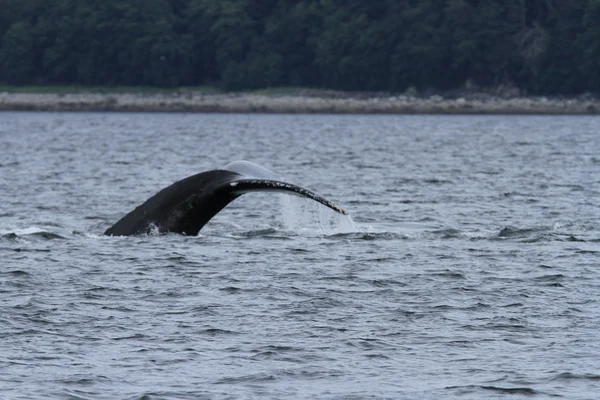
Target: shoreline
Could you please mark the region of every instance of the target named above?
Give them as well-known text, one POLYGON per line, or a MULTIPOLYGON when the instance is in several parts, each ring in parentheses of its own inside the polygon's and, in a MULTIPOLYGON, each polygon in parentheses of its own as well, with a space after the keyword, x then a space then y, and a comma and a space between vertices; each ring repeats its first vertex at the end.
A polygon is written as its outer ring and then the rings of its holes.
POLYGON ((0 92, 0 111, 115 112, 179 112, 202 113, 266 113, 329 114, 475 114, 600 115, 600 99, 584 96, 569 98, 556 98, 540 96, 527 96, 505 97, 481 93, 466 93, 462 96, 444 97, 439 95, 425 96, 403 94, 397 95, 383 94, 301 90, 296 93, 276 94, 230 93, 211 93, 175 90, 171 92, 74 93, 34 93, 0 92))

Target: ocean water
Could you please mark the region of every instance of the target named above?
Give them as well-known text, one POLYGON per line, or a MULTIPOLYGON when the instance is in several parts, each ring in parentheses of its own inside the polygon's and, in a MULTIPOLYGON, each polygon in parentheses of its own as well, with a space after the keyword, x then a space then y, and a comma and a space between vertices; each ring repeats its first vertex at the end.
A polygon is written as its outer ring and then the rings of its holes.
POLYGON ((0 113, 0 399, 427 399, 540 398, 594 399, 600 392, 600 119, 592 117, 481 116, 356 116, 82 113, 0 113), (352 217, 342 217, 313 202, 279 194, 246 194, 223 210, 194 238, 175 234, 105 238, 104 230, 157 191, 178 179, 240 159, 256 162, 344 207, 352 217))

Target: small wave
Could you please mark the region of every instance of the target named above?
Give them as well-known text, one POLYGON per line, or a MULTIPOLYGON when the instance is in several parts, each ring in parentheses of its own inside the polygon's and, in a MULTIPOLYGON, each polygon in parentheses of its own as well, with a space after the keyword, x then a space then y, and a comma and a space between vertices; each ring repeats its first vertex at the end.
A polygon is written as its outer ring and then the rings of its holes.
POLYGON ((465 275, 459 272, 448 270, 445 271, 435 272, 430 275, 433 276, 450 279, 457 280, 467 279, 465 275))
POLYGON ((600 253, 600 251, 592 250, 576 250, 576 253, 579 254, 595 254, 600 253))
POLYGON ((481 389, 493 391, 501 393, 513 394, 532 395, 536 395, 537 393, 534 389, 525 387, 514 387, 510 388, 506 387, 488 386, 480 386, 481 389))
POLYGON ((536 281, 543 282, 554 282, 561 281, 566 277, 562 274, 555 274, 553 275, 545 275, 534 278, 536 281))
POLYGON ((498 233, 496 237, 500 239, 517 238, 529 237, 534 234, 548 230, 548 227, 542 228, 518 228, 508 226, 510 227, 505 227, 498 233))
POLYGON ((462 230, 455 228, 446 228, 427 232, 422 236, 429 237, 435 239, 441 239, 445 240, 454 239, 464 239, 472 241, 485 240, 495 237, 496 233, 495 231, 475 230, 472 231, 462 230))
POLYGON ((211 336, 228 335, 234 335, 239 333, 237 332, 223 329, 215 328, 209 328, 198 331, 198 334, 211 336))
POLYGON ((524 227, 521 228, 512 226, 506 226, 489 239, 496 240, 516 240, 525 243, 533 243, 553 241, 562 241, 585 242, 585 240, 576 237, 571 233, 565 233, 557 231, 556 227, 546 226, 524 227))
POLYGON ((565 241, 574 242, 586 242, 586 240, 579 238, 576 237, 572 235, 569 235, 565 240, 565 241))
POLYGON ((566 242, 592 242, 595 240, 582 238, 590 229, 595 230, 596 228, 577 226, 570 226, 571 231, 564 231, 565 226, 556 224, 553 226, 543 226, 524 227, 506 226, 499 229, 482 230, 478 229, 469 231, 451 227, 425 232, 418 236, 427 238, 448 240, 455 239, 464 239, 473 241, 484 240, 502 241, 506 240, 515 241, 526 243, 549 242, 553 241, 566 242), (574 233, 573 230, 579 230, 574 233))
POLYGON ((0 232, 2 238, 10 240, 17 240, 20 238, 28 238, 48 240, 61 239, 66 239, 65 237, 56 233, 49 231, 43 229, 35 226, 29 228, 12 230, 5 232, 0 232))
POLYGON ((264 345, 266 346, 261 346, 251 351, 255 354, 253 358, 257 357, 260 358, 271 358, 271 356, 278 356, 286 354, 295 353, 301 353, 304 351, 302 348, 289 346, 275 345, 264 345))
POLYGON ((250 292, 248 293, 256 292, 260 292, 264 289, 260 288, 242 288, 235 286, 227 286, 225 287, 220 288, 217 290, 222 291, 231 294, 235 294, 243 292, 250 292))
POLYGON ((8 271, 1 274, 3 274, 15 276, 29 276, 30 274, 29 272, 22 270, 11 270, 13 271, 8 271))
POLYGON ((19 229, 9 229, 0 231, 0 234, 4 235, 11 234, 18 236, 24 235, 28 235, 34 233, 43 231, 43 229, 37 226, 31 226, 31 227, 19 229))
POLYGON ((449 180, 440 179, 434 178, 430 178, 432 179, 425 179, 424 178, 423 183, 429 184, 440 185, 449 184, 453 184, 453 182, 449 180))
POLYGON ((27 236, 30 237, 34 237, 43 239, 47 240, 62 239, 66 239, 66 238, 62 236, 52 232, 45 231, 41 231, 39 232, 33 233, 27 236))
POLYGON ((554 226, 548 226, 544 225, 540 226, 526 227, 505 226, 498 230, 496 229, 484 230, 478 229, 469 231, 451 227, 425 232, 418 236, 427 238, 448 240, 455 239, 464 239, 473 241, 484 240, 502 241, 506 240, 515 241, 526 243, 549 242, 553 241, 566 242, 592 242, 592 239, 587 240, 581 236, 591 229, 595 230, 595 228, 576 226, 570 226, 572 230, 564 232, 564 228, 569 226, 554 224, 554 226), (573 232, 574 229, 578 229, 578 232, 573 232))
POLYGON ((492 391, 504 394, 534 396, 539 394, 536 390, 526 387, 503 387, 487 385, 469 385, 465 386, 450 386, 445 389, 452 390, 456 390, 467 393, 472 392, 476 392, 480 390, 492 391))
POLYGON ((591 224, 563 223, 557 222, 550 226, 545 225, 529 227, 523 227, 507 226, 502 228, 492 239, 501 240, 517 240, 526 243, 544 242, 549 241, 572 242, 583 242, 594 241, 590 238, 586 238, 587 235, 598 230, 598 226, 591 224))
POLYGON ((264 373, 258 373, 256 374, 252 374, 243 376, 235 377, 228 377, 222 378, 214 382, 216 384, 226 384, 249 383, 256 383, 272 381, 276 380, 275 375, 264 373))
POLYGON ((564 372, 566 373, 561 373, 556 375, 551 378, 551 380, 556 381, 556 380, 561 381, 581 380, 586 381, 600 381, 600 375, 596 374, 576 374, 568 372, 564 372))
POLYGON ((444 229, 438 230, 431 232, 433 235, 443 239, 446 239, 459 238, 463 236, 463 232, 457 229, 451 228, 447 228, 449 229, 444 229))
POLYGON ((372 285, 379 288, 399 287, 403 287, 407 286, 407 284, 398 280, 392 279, 375 279, 373 280, 367 281, 372 285))
POLYGON ((9 233, 7 233, 2 235, 3 240, 4 239, 13 241, 18 239, 19 236, 13 232, 9 233))
POLYGON ((352 232, 348 233, 340 233, 332 234, 327 236, 328 238, 337 239, 341 239, 339 238, 354 240, 364 241, 387 240, 402 240, 411 239, 408 235, 399 233, 391 232, 352 232))
POLYGON ((288 237, 281 234, 283 233, 274 228, 265 228, 263 229, 251 230, 246 232, 242 232, 239 236, 246 238, 263 237, 261 238, 272 238, 285 239, 288 237))
POLYGON ((115 341, 128 340, 143 339, 147 337, 146 335, 139 333, 138 333, 131 335, 127 336, 111 337, 110 339, 115 341))

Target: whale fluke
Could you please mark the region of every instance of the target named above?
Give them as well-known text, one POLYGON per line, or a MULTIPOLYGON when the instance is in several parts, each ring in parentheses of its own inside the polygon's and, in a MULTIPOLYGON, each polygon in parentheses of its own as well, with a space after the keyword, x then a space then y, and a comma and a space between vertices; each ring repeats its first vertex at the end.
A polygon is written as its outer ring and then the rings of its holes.
POLYGON ((255 191, 271 191, 288 193, 311 199, 341 214, 348 214, 343 209, 322 197, 304 188, 281 180, 270 170, 248 161, 237 161, 226 166, 222 169, 203 172, 176 182, 154 195, 105 231, 104 235, 122 236, 148 233, 156 230, 160 233, 171 232, 195 236, 207 222, 231 202, 243 194, 255 191))

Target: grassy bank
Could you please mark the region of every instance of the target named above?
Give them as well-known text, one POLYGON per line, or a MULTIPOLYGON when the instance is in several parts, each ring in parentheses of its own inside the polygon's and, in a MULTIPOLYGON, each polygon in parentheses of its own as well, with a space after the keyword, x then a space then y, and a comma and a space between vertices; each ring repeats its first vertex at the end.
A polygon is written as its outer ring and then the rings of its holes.
POLYGON ((38 94, 77 94, 96 93, 111 94, 134 93, 150 94, 159 93, 188 92, 194 92, 210 94, 222 93, 222 90, 211 86, 196 86, 173 88, 147 87, 141 86, 71 86, 67 85, 63 86, 57 86, 53 85, 47 86, 12 86, 0 85, 0 93, 15 93, 38 94))

